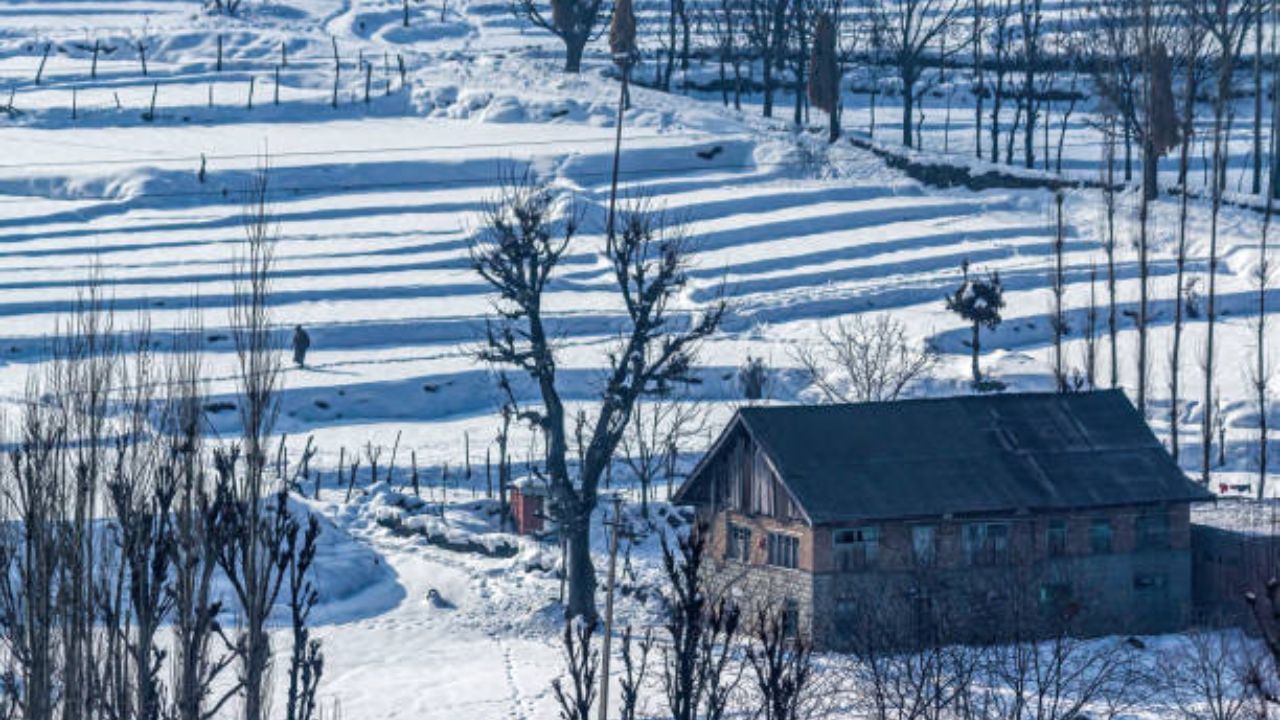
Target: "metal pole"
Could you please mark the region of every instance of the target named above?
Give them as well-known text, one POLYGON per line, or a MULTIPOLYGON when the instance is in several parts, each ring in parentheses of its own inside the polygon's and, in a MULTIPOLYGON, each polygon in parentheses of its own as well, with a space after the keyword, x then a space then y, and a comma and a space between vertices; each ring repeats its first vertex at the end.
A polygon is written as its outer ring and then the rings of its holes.
POLYGON ((607 720, 608 696, 610 676, 610 664, 614 603, 614 589, 616 573, 616 562, 621 526, 621 495, 614 497, 614 511, 613 520, 610 524, 613 530, 610 543, 610 553, 607 577, 605 620, 601 661, 601 689, 598 720, 607 720))

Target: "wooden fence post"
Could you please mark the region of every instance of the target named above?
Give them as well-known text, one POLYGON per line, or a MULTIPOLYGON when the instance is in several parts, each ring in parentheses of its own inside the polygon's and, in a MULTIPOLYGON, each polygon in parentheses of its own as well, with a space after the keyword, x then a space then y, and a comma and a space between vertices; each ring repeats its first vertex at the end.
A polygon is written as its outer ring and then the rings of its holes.
POLYGON ((338 106, 338 100, 340 73, 340 58, 336 36, 331 36, 335 66, 335 72, 332 99, 332 107, 336 109, 338 106))
POLYGON ((51 50, 51 43, 46 43, 46 44, 38 70, 35 79, 35 84, 40 85, 42 81, 42 77, 45 66, 51 50))

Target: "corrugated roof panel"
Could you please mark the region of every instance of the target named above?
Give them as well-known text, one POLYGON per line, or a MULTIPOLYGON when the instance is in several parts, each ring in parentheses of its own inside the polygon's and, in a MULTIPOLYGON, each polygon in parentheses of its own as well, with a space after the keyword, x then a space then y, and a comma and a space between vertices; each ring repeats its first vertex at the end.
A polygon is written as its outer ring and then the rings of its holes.
POLYGON ((1072 394, 1004 394, 842 405, 750 407, 740 411, 744 423, 776 464, 787 483, 815 522, 1142 503, 1207 500, 1213 497, 1184 477, 1121 391, 1072 394))

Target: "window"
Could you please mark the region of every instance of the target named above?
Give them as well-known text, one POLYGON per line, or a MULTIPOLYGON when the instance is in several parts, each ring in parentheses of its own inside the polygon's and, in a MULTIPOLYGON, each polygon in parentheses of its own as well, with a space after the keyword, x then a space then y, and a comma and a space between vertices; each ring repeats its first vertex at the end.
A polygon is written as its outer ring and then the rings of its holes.
POLYGON ((1134 590, 1140 593, 1164 593, 1167 586, 1168 579, 1166 575, 1158 573, 1136 573, 1134 576, 1134 590))
POLYGON ((839 633, 853 633, 859 626, 858 624, 861 606, 857 598, 843 597, 836 600, 834 614, 834 629, 839 633))
POLYGON ((777 533, 769 533, 767 545, 768 555, 768 564, 779 567, 794 568, 798 567, 798 551, 799 539, 793 536, 777 533))
POLYGON ((1135 525, 1136 544, 1139 549, 1148 550, 1168 548, 1169 542, 1168 514, 1160 511, 1143 513, 1137 517, 1135 525))
POLYGON ((834 551, 836 566, 840 571, 849 571, 872 566, 876 563, 878 556, 878 527, 866 527, 854 529, 836 530, 834 536, 834 551))
POLYGON ((1009 556, 1009 527, 1007 523, 985 522, 968 524, 965 528, 965 541, 966 559, 970 565, 994 565, 1007 563, 1009 556))
POLYGON ((1072 586, 1068 583, 1047 583, 1041 585, 1039 591, 1039 603, 1042 611, 1054 614, 1061 614, 1068 611, 1073 602, 1073 593, 1072 586))
POLYGON ((788 598, 785 602, 783 613, 783 623, 782 628, 784 637, 793 638, 797 636, 799 631, 799 605, 796 600, 788 598))
POLYGON ((751 552, 751 530, 741 526, 730 524, 728 530, 728 542, 726 550, 726 559, 737 560, 744 562, 750 562, 751 552))
POLYGON ((915 565, 923 567, 933 566, 937 559, 936 536, 936 527, 932 525, 914 525, 912 529, 912 543, 913 561, 915 565))
POLYGON ((1112 552, 1112 526, 1109 518, 1093 518, 1090 524, 1089 533, 1090 549, 1093 554, 1108 554, 1112 552))
POLYGON ((1050 519, 1046 531, 1046 549, 1050 557, 1059 557, 1067 555, 1067 524, 1065 520, 1059 518, 1057 519, 1050 519))

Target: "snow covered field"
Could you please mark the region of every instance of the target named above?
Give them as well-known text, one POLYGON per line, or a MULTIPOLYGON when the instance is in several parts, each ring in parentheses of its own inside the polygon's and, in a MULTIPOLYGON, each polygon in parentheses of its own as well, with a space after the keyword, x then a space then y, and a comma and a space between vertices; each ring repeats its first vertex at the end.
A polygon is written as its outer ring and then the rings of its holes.
MULTIPOLYGON (((233 394, 234 352, 227 333, 231 259, 242 234, 239 194, 262 157, 270 157, 275 214, 280 224, 273 313, 282 333, 301 323, 314 340, 308 369, 287 371, 280 430, 297 453, 310 435, 320 449, 315 465, 332 473, 339 452, 398 443, 401 468, 412 451, 430 483, 464 463, 464 439, 478 468, 497 428, 493 373, 472 358, 492 298, 470 266, 468 242, 503 170, 528 166, 582 202, 588 222, 550 296, 571 401, 589 402, 620 312, 599 247, 608 197, 617 86, 597 51, 580 77, 562 75, 552 38, 521 27, 500 0, 415 3, 411 28, 400 26, 400 0, 251 0, 242 19, 213 18, 179 0, 6 0, 0 3, 0 102, 12 91, 13 116, 0 116, 0 403, 20 400, 30 373, 48 361, 46 341, 95 265, 107 281, 122 326, 144 309, 158 331, 184 327, 194 305, 202 320, 212 401, 233 394), (342 65, 334 104, 334 51, 342 65), (36 83, 46 43, 54 46, 36 83), (147 46, 146 77, 136 46, 147 46)), ((695 397, 714 403, 712 433, 740 396, 735 372, 749 356, 764 357, 774 373, 769 394, 780 402, 812 397, 792 357, 795 345, 812 341, 821 322, 853 314, 892 312, 914 339, 940 348, 945 362, 915 393, 967 392, 967 330, 941 300, 959 282, 961 261, 1000 272, 1007 289, 1006 322, 984 340, 983 368, 1015 390, 1050 389, 1052 196, 1043 190, 944 191, 923 186, 845 142, 828 148, 820 131, 795 134, 788 123, 723 109, 717 96, 691 97, 635 89, 620 165, 624 194, 649 199, 689 225, 695 269, 679 313, 695 312, 724 288, 732 305, 722 331, 703 349, 695 397)), ((321 580, 333 590, 317 612, 328 662, 322 694, 348 718, 554 718, 549 682, 561 666, 555 626, 558 581, 530 560, 553 550, 524 540, 515 558, 454 553, 377 524, 387 494, 362 495, 347 505, 342 488, 328 478, 317 510, 333 521, 334 553, 347 560, 321 580), (428 601, 434 588, 451 608, 428 601)), ((1247 404, 1258 214, 1224 210, 1219 343, 1229 476, 1250 477, 1257 419, 1247 404)), ((1103 271, 1103 222, 1096 190, 1068 192, 1067 305, 1071 310, 1070 366, 1083 367, 1082 327, 1092 265, 1103 271)), ((1161 200, 1155 218, 1152 426, 1167 437, 1166 360, 1174 304, 1175 203, 1161 200)), ((1122 310, 1135 307, 1138 285, 1133 202, 1125 197, 1117 263, 1122 310)), ((1204 275, 1207 209, 1194 207, 1190 273, 1204 275)), ((1200 407, 1191 400, 1184 412, 1183 465, 1195 469, 1200 407)), ((1134 386, 1134 321, 1121 315, 1121 383, 1134 386)), ((656 534, 637 550, 638 574, 653 573, 656 534)), ((1099 151, 1083 141, 1071 151, 1090 175, 1099 151)), ((448 499, 464 506, 483 481, 455 485, 448 499)), ((235 412, 212 414, 218 432, 235 434, 235 412)), ((1194 322, 1183 347, 1195 358, 1204 324, 1194 322)), ((1199 388, 1198 365, 1184 362, 1183 387, 1199 388)), ((626 617, 645 618, 646 603, 627 601, 626 617)), ((851 129, 866 122, 855 106, 846 119, 851 129)), ((958 109, 955 136, 970 136, 958 109)))

